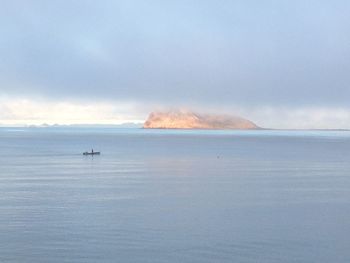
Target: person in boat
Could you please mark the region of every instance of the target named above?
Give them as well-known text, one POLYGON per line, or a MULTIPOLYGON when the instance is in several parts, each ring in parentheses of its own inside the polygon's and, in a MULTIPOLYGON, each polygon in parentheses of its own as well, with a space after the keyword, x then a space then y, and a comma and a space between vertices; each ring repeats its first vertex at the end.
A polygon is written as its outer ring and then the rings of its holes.
POLYGON ((94 150, 92 148, 92 153, 94 153, 94 150))

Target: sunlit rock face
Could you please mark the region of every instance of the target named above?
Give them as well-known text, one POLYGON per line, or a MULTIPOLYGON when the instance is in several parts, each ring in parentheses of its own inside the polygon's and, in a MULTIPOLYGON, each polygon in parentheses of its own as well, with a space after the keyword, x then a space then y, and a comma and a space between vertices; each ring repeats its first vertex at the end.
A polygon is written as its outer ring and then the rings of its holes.
POLYGON ((257 125, 250 121, 239 117, 226 115, 200 114, 188 111, 170 111, 166 112, 152 112, 144 124, 143 128, 173 129, 260 129, 257 125))

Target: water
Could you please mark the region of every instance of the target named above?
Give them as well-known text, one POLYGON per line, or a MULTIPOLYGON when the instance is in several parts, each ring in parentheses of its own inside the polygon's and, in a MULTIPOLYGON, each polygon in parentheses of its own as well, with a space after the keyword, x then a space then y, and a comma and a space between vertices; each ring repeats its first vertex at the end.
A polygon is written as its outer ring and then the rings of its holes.
POLYGON ((133 129, 82 129, 54 128, 38 129, 0 128, 0 262, 205 262, 350 262, 350 132, 264 131, 168 131, 133 129), (92 149, 103 152, 100 156, 84 156, 80 153, 92 149))

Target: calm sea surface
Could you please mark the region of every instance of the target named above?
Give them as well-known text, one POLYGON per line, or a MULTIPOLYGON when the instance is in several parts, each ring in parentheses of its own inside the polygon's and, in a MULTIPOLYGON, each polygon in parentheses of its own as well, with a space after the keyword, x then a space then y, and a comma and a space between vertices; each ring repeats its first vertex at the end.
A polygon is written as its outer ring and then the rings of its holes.
POLYGON ((285 262, 323 262, 327 263, 350 262, 350 132, 280 131, 169 131, 130 129, 0 128, 0 262, 160 262, 285 262), (83 156, 82 152, 92 149, 103 152, 100 156, 83 156))

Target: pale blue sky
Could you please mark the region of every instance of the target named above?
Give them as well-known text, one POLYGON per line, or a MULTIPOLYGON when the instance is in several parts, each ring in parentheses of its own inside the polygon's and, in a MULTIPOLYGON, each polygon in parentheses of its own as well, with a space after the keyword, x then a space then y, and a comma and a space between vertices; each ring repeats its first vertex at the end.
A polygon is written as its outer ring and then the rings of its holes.
POLYGON ((314 0, 220 1, 205 1, 186 0, 162 1, 158 0, 142 1, 129 0, 121 1, 55 1, 5 0, 0 3, 0 97, 56 100, 113 101, 155 105, 195 105, 203 107, 272 107, 289 107, 294 109, 311 107, 326 108, 347 108, 350 97, 350 1, 340 0, 329 1, 314 0))

